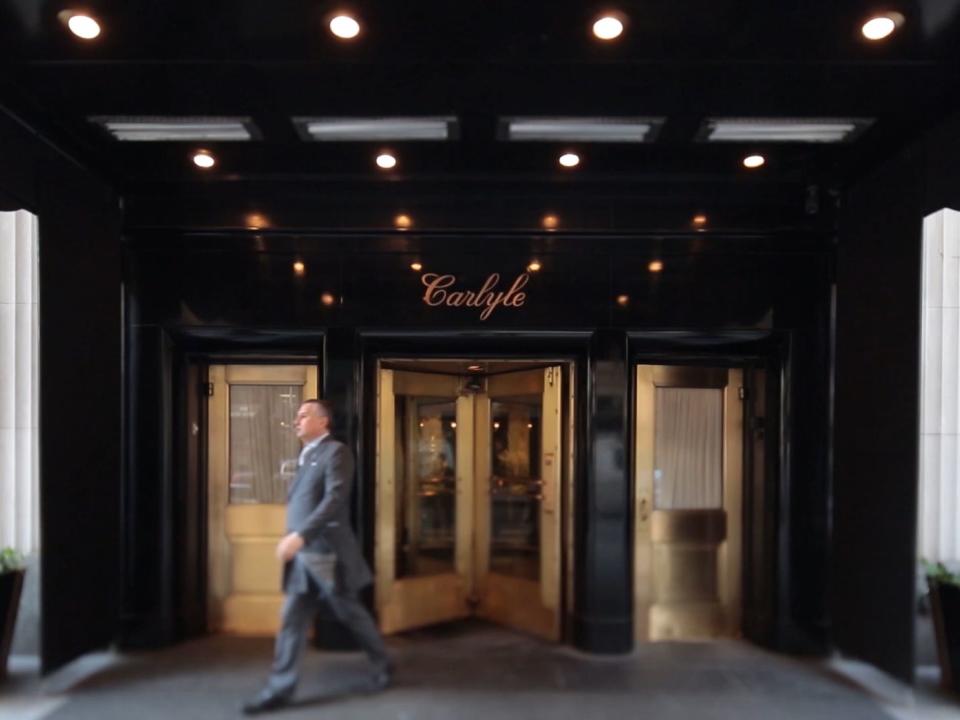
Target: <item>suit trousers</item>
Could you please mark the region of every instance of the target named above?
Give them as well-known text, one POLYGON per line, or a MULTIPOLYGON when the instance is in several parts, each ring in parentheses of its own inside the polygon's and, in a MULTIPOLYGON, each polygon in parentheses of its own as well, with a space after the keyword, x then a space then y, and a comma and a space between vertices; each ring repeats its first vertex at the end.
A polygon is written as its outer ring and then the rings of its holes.
POLYGON ((321 596, 318 592, 287 594, 281 616, 281 627, 276 639, 274 660, 267 690, 272 694, 286 698, 293 696, 299 677, 299 666, 309 627, 322 600, 326 601, 335 615, 351 632, 378 670, 386 668, 390 663, 383 641, 372 617, 354 592, 335 592, 321 596))

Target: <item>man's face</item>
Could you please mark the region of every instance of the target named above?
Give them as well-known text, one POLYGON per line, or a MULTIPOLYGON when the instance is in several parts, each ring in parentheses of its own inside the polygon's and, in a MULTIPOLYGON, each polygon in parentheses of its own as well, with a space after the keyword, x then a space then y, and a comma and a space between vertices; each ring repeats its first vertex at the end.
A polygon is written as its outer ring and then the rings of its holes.
POLYGON ((308 442, 318 437, 326 432, 329 421, 326 416, 319 415, 320 409, 318 405, 311 403, 305 403, 300 406, 294 422, 297 437, 304 442, 308 442))

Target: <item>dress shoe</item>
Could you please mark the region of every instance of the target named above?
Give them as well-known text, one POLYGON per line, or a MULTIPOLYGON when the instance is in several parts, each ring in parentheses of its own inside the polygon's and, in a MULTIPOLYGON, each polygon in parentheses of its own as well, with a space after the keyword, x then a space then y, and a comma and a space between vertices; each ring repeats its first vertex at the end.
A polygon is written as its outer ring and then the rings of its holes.
POLYGON ((394 668, 392 664, 388 664, 375 670, 370 679, 370 687, 372 691, 382 691, 393 685, 394 668))
POLYGON ((254 715, 275 710, 288 705, 290 701, 288 698, 264 691, 243 705, 242 710, 245 715, 254 715))

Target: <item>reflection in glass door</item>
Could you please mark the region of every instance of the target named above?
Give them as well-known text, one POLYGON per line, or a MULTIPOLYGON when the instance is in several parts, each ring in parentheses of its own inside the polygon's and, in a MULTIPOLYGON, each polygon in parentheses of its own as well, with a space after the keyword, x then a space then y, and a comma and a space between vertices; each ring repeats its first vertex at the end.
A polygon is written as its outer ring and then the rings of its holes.
POLYGON ((456 400, 422 398, 400 395, 396 399, 397 452, 405 467, 397 475, 397 499, 399 538, 397 545, 397 577, 427 576, 455 572, 456 432, 456 400))
POLYGON ((559 638, 560 556, 560 518, 562 383, 561 367, 539 368, 486 377, 485 383, 469 382, 463 375, 381 369, 379 380, 376 559, 376 599, 381 629, 392 632, 476 614, 551 639, 559 638))

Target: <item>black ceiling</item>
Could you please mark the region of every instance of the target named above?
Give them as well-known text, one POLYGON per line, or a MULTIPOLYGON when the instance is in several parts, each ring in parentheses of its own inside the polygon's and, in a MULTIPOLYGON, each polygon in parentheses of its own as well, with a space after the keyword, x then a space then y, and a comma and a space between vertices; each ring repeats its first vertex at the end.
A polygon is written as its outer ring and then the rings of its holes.
POLYGON ((606 45, 589 36, 590 22, 607 4, 484 0, 326 3, 301 0, 102 0, 84 3, 103 23, 103 36, 83 43, 68 33, 56 15, 72 3, 0 0, 0 106, 127 192, 221 181, 357 184, 483 182, 579 185, 718 181, 841 185, 959 106, 960 0, 923 0, 880 4, 906 16, 905 26, 888 41, 870 44, 859 35, 860 23, 878 3, 825 0, 649 0, 614 4, 629 20, 622 39, 606 45), (763 148, 770 164, 752 176, 739 165, 745 146, 694 142, 696 131, 706 115, 869 117, 877 122, 855 142, 845 145, 779 145, 763 148), (556 167, 557 145, 497 141, 496 119, 511 115, 657 115, 668 119, 654 144, 580 146, 584 164, 572 173, 556 167), (215 146, 220 164, 206 176, 190 164, 188 146, 169 143, 118 143, 86 119, 96 115, 250 115, 264 135, 261 141, 215 146), (461 139, 444 143, 394 143, 401 165, 388 175, 376 170, 371 159, 379 143, 307 143, 299 139, 289 118, 304 115, 429 115, 455 115, 461 123, 461 139), (348 6, 364 23, 363 35, 347 44, 332 37, 323 24, 330 11, 348 6))

